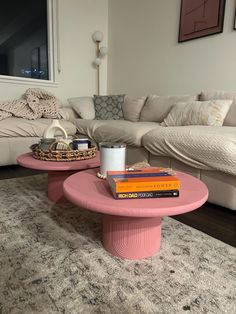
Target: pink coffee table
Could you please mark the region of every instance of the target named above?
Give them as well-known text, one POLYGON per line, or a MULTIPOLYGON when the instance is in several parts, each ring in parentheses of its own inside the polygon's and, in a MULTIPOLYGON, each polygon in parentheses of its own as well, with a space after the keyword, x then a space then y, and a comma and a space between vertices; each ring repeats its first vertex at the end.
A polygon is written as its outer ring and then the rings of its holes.
POLYGON ((90 159, 77 161, 67 162, 62 162, 44 161, 38 160, 32 157, 32 153, 27 153, 19 156, 17 159, 18 164, 27 168, 46 171, 48 174, 48 199, 56 203, 63 202, 67 202, 67 200, 64 196, 63 190, 63 186, 64 180, 68 178, 71 175, 77 172, 85 169, 98 167, 100 164, 100 156, 98 151, 95 158, 90 159))
POLYGON ((79 172, 69 177, 64 183, 64 193, 67 199, 73 203, 87 209, 97 212, 103 213, 103 246, 107 251, 116 256, 129 259, 140 259, 149 257, 155 254, 160 249, 161 237, 161 217, 175 215, 188 212, 198 208, 205 203, 208 197, 208 189, 204 183, 192 176, 181 172, 176 172, 181 181, 180 197, 176 198, 139 199, 123 200, 115 200, 112 195, 106 180, 99 179, 96 175, 97 170, 92 169, 79 172))

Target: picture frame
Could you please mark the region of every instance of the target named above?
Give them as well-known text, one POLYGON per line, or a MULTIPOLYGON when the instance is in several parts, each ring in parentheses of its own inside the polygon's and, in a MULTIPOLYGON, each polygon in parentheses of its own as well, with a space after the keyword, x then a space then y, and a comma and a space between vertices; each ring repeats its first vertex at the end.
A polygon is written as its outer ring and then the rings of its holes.
MULTIPOLYGON (((225 6, 226 0, 181 0, 180 18, 179 29, 179 33, 178 42, 182 42, 216 34, 223 32, 224 18, 225 10, 225 6)), ((236 21, 234 25, 236 28, 236 21)))

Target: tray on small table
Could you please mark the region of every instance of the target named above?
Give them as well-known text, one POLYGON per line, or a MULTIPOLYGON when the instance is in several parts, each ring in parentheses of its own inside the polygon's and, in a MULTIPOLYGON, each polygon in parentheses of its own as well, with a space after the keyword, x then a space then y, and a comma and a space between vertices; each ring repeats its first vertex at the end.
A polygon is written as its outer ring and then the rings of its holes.
POLYGON ((36 159, 47 161, 75 161, 89 159, 93 158, 96 156, 97 150, 96 146, 92 146, 92 147, 85 150, 75 150, 71 149, 65 150, 51 150, 53 149, 46 150, 42 150, 36 147, 37 148, 32 149, 33 153, 33 157, 36 159))

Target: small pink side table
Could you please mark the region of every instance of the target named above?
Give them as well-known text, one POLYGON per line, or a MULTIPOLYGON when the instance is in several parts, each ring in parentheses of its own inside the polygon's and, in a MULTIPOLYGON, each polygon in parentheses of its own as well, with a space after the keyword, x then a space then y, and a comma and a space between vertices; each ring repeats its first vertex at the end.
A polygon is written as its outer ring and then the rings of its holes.
POLYGON ((161 238, 161 217, 185 213, 196 209, 205 203, 208 197, 208 189, 204 183, 192 176, 181 172, 177 172, 177 176, 181 181, 180 197, 176 198, 137 199, 125 200, 118 200, 114 199, 106 180, 99 179, 96 175, 96 170, 85 170, 71 176, 64 181, 64 194, 71 202, 84 208, 97 212, 103 213, 103 246, 107 251, 116 256, 129 259, 140 259, 150 257, 160 250, 161 238))
POLYGON ((97 168, 100 164, 100 156, 98 151, 96 157, 91 159, 76 161, 66 162, 62 162, 44 161, 38 160, 32 157, 32 153, 27 153, 19 156, 17 159, 18 164, 24 167, 33 169, 46 171, 48 174, 48 199, 56 203, 67 202, 67 200, 64 196, 63 189, 63 184, 65 180, 71 175, 79 171, 91 168, 97 168))

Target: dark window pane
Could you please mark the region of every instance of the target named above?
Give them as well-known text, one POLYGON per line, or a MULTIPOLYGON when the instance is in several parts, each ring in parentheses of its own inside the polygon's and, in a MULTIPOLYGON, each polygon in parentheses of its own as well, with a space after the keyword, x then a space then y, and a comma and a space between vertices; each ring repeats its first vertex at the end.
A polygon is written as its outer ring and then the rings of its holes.
POLYGON ((48 67, 48 55, 47 32, 47 0, 1 0, 0 3, 0 75, 5 75, 49 80, 48 67))

